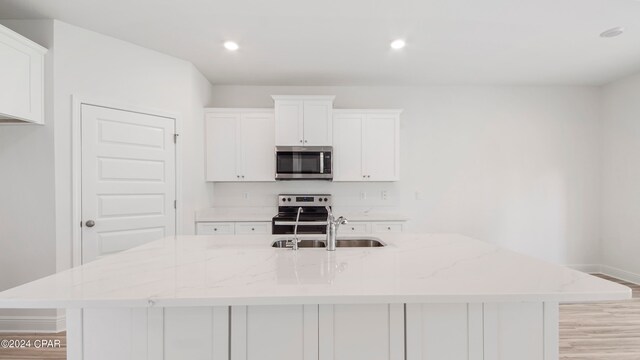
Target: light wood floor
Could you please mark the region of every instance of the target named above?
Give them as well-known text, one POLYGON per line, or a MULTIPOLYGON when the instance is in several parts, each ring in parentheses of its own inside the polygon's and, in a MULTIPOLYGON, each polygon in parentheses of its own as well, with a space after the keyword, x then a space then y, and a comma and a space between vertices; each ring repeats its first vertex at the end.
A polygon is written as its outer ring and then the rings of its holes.
POLYGON ((609 302, 586 304, 565 304, 560 306, 560 359, 568 360, 640 360, 640 286, 601 275, 597 275, 606 279, 618 282, 633 289, 633 299, 627 301, 609 302))
MULTIPOLYGON (((560 306, 560 359, 565 360, 640 360, 640 285, 632 284, 602 275, 597 275, 609 280, 618 282, 632 288, 634 295, 634 299, 626 301, 585 304, 566 304, 560 306)), ((62 347, 58 348, 34 349, 0 349, 0 360, 22 360, 31 359, 54 360, 66 360, 66 334, 62 332, 57 334, 0 334, 0 339, 31 339, 32 343, 37 339, 56 339, 61 340, 62 347)))
POLYGON ((66 332, 62 332, 55 334, 48 334, 24 333, 16 334, 0 333, 0 340, 11 339, 18 339, 27 341, 31 340, 31 348, 18 348, 8 349, 0 348, 0 359, 13 360, 40 359, 45 360, 66 360, 66 332), (59 340, 61 346, 50 348, 48 347, 34 348, 36 340, 40 340, 41 344, 43 339, 50 340, 59 340))

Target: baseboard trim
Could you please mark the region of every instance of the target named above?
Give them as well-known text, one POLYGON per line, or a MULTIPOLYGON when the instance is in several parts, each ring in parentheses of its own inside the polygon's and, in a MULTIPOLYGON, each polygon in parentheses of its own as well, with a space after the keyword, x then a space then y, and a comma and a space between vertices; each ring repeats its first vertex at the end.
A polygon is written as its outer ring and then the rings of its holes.
POLYGON ((589 273, 600 273, 601 271, 601 265, 597 264, 574 264, 572 265, 565 265, 568 267, 578 271, 589 273))
POLYGON ((638 274, 606 265, 600 265, 600 272, 605 275, 611 276, 616 278, 636 284, 640 284, 640 274, 638 274))
POLYGON ((66 317, 62 315, 60 316, 0 316, 0 333, 31 333, 35 332, 42 333, 57 333, 66 329, 66 317))

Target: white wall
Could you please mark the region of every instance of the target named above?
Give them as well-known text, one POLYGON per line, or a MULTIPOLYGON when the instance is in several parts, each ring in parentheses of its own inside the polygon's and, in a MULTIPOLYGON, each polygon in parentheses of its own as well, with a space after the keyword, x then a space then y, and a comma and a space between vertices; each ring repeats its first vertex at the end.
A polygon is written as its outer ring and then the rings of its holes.
POLYGON ((603 154, 603 222, 602 239, 603 249, 603 264, 613 268, 608 270, 614 274, 636 281, 640 280, 640 74, 606 85, 603 90, 603 119, 604 131, 603 154), (615 270, 622 270, 628 274, 620 273, 615 270))
MULTIPOLYGON (((113 103, 154 109, 179 114, 182 123, 181 138, 182 163, 179 171, 182 177, 182 233, 190 234, 194 232, 194 209, 208 207, 211 185, 204 183, 203 108, 210 98, 211 85, 195 68, 191 63, 125 42, 54 20, 2 20, 4 24, 48 48, 47 63, 47 98, 45 126, 0 126, 0 241, 0 291, 68 268, 72 265, 71 227, 76 225, 71 220, 71 95, 77 95, 86 99, 101 99, 113 103)), ((26 325, 29 330, 53 330, 61 318, 55 311, 12 311, 0 310, 0 330, 14 330, 26 325)))
POLYGON ((257 86, 215 86, 210 105, 218 107, 272 107, 271 94, 323 94, 336 95, 335 108, 404 108, 401 120, 401 181, 396 183, 371 183, 357 184, 318 182, 290 182, 242 184, 218 183, 214 184, 214 206, 243 205, 274 206, 275 195, 281 192, 328 192, 333 194, 336 206, 393 206, 414 217, 408 228, 412 231, 441 232, 457 232, 482 239, 553 262, 568 264, 599 264, 600 199, 600 150, 599 89, 590 87, 461 87, 457 86, 407 87, 279 87, 257 86), (382 190, 388 190, 389 198, 386 202, 379 198, 382 190), (367 200, 360 200, 360 193, 363 189, 367 194, 367 200), (249 193, 249 199, 243 199, 244 193, 249 193))
MULTIPOLYGON (((54 171, 54 156, 53 151, 54 135, 54 125, 50 116, 53 103, 51 93, 53 85, 52 77, 53 61, 53 20, 10 21, 3 19, 2 24, 49 49, 45 59, 45 126, 25 125, 0 126, 0 291, 16 286, 53 273, 56 269, 54 171)), ((55 311, 49 310, 0 310, 0 329, 19 329, 20 321, 26 317, 39 317, 47 320, 36 323, 40 328, 55 327, 57 319, 55 311)))
POLYGON ((56 51, 55 64, 54 102, 55 106, 55 140, 56 215, 58 270, 68 268, 71 263, 71 228, 72 224, 71 215, 71 95, 92 99, 104 99, 113 103, 119 103, 160 110, 179 114, 182 120, 182 167, 180 171, 183 177, 182 199, 183 215, 181 220, 182 232, 188 234, 194 232, 193 217, 194 209, 207 206, 207 185, 204 181, 204 142, 202 133, 203 123, 202 109, 210 96, 211 87, 207 80, 188 62, 55 20, 54 27, 54 38, 56 51))

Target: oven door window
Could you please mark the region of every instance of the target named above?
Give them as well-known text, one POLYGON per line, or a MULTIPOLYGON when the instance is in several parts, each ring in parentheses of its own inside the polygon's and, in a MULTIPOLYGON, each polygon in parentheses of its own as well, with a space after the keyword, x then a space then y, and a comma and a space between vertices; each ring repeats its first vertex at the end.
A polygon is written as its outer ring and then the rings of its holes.
POLYGON ((277 152, 277 173, 282 174, 317 174, 321 173, 321 167, 320 154, 316 152, 277 152))

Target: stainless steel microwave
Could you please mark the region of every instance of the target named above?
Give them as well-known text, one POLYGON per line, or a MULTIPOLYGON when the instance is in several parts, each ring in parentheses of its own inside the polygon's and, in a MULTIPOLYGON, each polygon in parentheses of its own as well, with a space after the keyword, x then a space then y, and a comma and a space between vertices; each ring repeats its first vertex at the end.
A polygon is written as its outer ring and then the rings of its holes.
POLYGON ((308 146, 304 147, 296 146, 277 146, 275 150, 276 166, 275 180, 332 180, 333 176, 332 167, 332 147, 328 146, 308 146))

